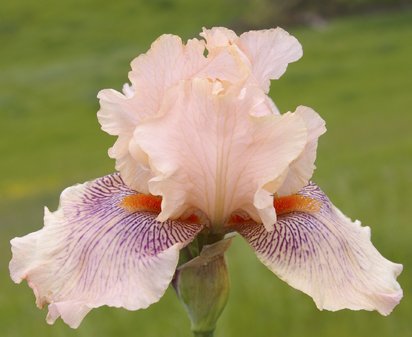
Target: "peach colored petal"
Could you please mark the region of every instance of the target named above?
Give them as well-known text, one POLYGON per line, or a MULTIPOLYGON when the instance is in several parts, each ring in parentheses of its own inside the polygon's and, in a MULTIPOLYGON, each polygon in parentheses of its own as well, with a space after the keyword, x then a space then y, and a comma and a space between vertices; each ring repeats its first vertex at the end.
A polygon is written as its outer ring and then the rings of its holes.
MULTIPOLYGON (((148 193, 147 181, 152 178, 152 174, 146 162, 136 160, 132 155, 129 149, 135 127, 139 124, 140 117, 136 110, 133 100, 133 89, 128 85, 124 89, 126 96, 112 89, 108 89, 100 91, 98 96, 100 100, 101 107, 97 115, 103 130, 112 135, 117 135, 118 138, 112 148, 109 149, 108 153, 110 157, 116 160, 116 170, 120 171, 126 184, 132 188, 143 193, 148 193)), ((138 147, 134 152, 138 152, 138 147)))
POLYGON ((204 27, 199 35, 205 39, 207 43, 207 47, 209 51, 215 48, 223 47, 227 47, 237 42, 238 38, 237 34, 233 31, 224 27, 214 27, 210 29, 207 29, 204 27))
POLYGON ((207 57, 204 56, 204 43, 196 39, 190 40, 185 46, 177 35, 163 35, 153 43, 150 50, 136 58, 132 63, 132 71, 128 74, 132 85, 127 84, 123 87, 124 95, 112 89, 102 90, 99 94, 101 108, 98 113, 98 118, 103 130, 112 135, 119 136, 118 140, 110 150, 109 155, 116 160, 116 168, 121 174, 126 183, 132 188, 144 193, 148 191, 147 182, 152 176, 145 156, 138 145, 133 140, 133 133, 137 125, 143 121, 154 117, 158 114, 165 93, 183 80, 198 76, 199 77, 235 82, 244 75, 229 51, 225 50, 207 57))
POLYGON ((211 29, 204 29, 200 35, 206 40, 206 47, 210 53, 217 53, 224 49, 230 50, 235 59, 249 69, 249 78, 246 79, 247 85, 258 85, 267 93, 269 90, 271 79, 279 79, 286 70, 289 63, 297 61, 302 55, 302 48, 297 39, 281 28, 245 32, 239 37, 231 30, 221 27, 215 27, 211 29))
POLYGON ((285 173, 282 185, 277 192, 278 195, 288 195, 296 193, 305 186, 307 185, 312 176, 315 169, 316 151, 317 149, 318 139, 322 134, 326 132, 325 123, 323 119, 311 108, 303 106, 299 106, 294 113, 302 117, 305 122, 308 132, 307 144, 301 154, 290 165, 285 173))
POLYGON ((249 59, 251 65, 253 76, 265 92, 269 92, 270 82, 271 79, 279 79, 286 70, 289 63, 297 61, 303 54, 301 46, 297 39, 281 28, 263 30, 246 32, 241 35, 237 43, 239 47, 249 59))
POLYGON ((230 213, 238 209, 247 210, 253 218, 269 226, 273 226, 276 216, 273 206, 273 194, 279 186, 274 184, 268 191, 263 188, 267 183, 275 180, 302 151, 306 143, 307 133, 305 124, 301 117, 295 114, 275 115, 270 112, 261 117, 255 117, 253 109, 264 101, 266 96, 257 88, 223 88, 216 90, 216 84, 203 79, 196 79, 182 84, 165 99, 172 103, 172 108, 155 119, 141 124, 134 134, 136 141, 147 154, 152 170, 157 174, 149 182, 150 193, 163 196, 162 211, 158 218, 161 222, 169 218, 178 218, 187 207, 195 207, 204 212, 215 226, 223 225, 230 213))

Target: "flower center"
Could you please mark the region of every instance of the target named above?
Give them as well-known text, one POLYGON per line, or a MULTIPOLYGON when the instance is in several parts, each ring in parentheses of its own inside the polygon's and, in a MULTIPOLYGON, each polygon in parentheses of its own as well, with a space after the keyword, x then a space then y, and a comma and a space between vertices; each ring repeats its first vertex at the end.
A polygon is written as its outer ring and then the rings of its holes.
MULTIPOLYGON (((320 202, 312 198, 296 194, 287 196, 274 198, 274 205, 277 216, 287 214, 293 212, 308 212, 310 213, 319 211, 321 206, 320 202)), ((161 207, 162 197, 148 194, 135 194, 124 197, 121 202, 120 206, 130 212, 149 212, 159 214, 161 211, 161 207)), ((245 213, 240 213, 234 212, 225 226, 231 227, 248 223, 255 222, 245 213)), ((198 215, 194 213, 189 213, 178 219, 181 221, 191 223, 200 223, 200 219, 198 215)))

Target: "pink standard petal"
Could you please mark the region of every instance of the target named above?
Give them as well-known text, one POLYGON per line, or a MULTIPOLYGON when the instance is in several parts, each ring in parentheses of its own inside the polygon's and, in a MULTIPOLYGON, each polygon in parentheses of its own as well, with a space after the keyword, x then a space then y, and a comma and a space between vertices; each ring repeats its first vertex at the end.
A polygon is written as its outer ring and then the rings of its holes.
POLYGON ((132 70, 128 75, 135 91, 135 102, 138 102, 141 107, 136 106, 135 109, 141 109, 141 113, 151 117, 158 112, 166 91, 175 85, 180 81, 198 77, 212 79, 218 79, 224 81, 236 81, 242 76, 239 74, 239 67, 228 50, 223 50, 219 53, 206 57, 204 55, 205 46, 203 41, 195 39, 189 40, 185 46, 179 36, 171 35, 163 35, 154 42, 148 52, 137 57, 132 63, 132 70))
POLYGON ((137 57, 132 63, 132 69, 128 75, 132 84, 123 87, 124 94, 111 89, 106 89, 99 92, 98 96, 101 108, 98 113, 98 118, 103 130, 112 135, 120 136, 109 152, 110 157, 116 160, 116 169, 119 170, 126 184, 131 188, 144 193, 148 192, 147 181, 153 177, 150 171, 148 162, 139 145, 133 141, 133 133, 135 129, 142 121, 156 117, 163 102, 164 94, 182 80, 197 77, 227 81, 236 81, 244 75, 238 64, 228 50, 223 50, 217 54, 206 57, 203 55, 205 47, 204 42, 196 39, 189 40, 185 46, 179 36, 163 35, 152 44, 148 52, 137 57))
POLYGON ((209 52, 213 54, 225 49, 230 51, 237 61, 243 63, 243 66, 248 68, 251 77, 247 80, 248 85, 259 85, 267 94, 270 86, 270 80, 275 79, 279 79, 287 69, 288 64, 296 61, 301 58, 303 54, 301 46, 297 39, 284 30, 280 28, 264 30, 251 31, 244 33, 239 37, 233 31, 223 27, 215 27, 210 29, 203 28, 201 35, 206 41, 206 46, 209 52))
POLYGON ((26 279, 36 295, 36 302, 39 307, 49 303, 49 313, 47 321, 52 324, 59 315, 71 327, 76 328, 90 309, 105 305, 135 310, 146 307, 160 299, 173 277, 179 256, 179 250, 193 240, 202 227, 198 225, 188 224, 175 221, 160 223, 155 220, 157 214, 146 212, 133 212, 120 205, 125 197, 137 193, 127 188, 118 174, 114 174, 80 185, 68 188, 62 193, 59 210, 51 214, 46 208, 44 228, 21 238, 11 240, 13 255, 10 265, 10 272, 13 280, 18 283, 26 279))
POLYGON ((243 225, 238 231, 245 238, 255 251, 260 260, 272 271, 282 279, 295 288, 311 296, 319 309, 325 309, 334 311, 346 308, 354 310, 376 310, 384 315, 388 315, 399 302, 403 295, 396 278, 402 272, 402 265, 394 263, 384 258, 370 242, 370 227, 362 227, 359 221, 353 222, 339 211, 316 185, 310 184, 301 190, 298 194, 317 200, 322 205, 318 212, 294 212, 279 216, 273 232, 269 233, 260 225, 243 225))
POLYGON ((296 109, 295 114, 300 115, 305 122, 308 131, 307 138, 307 142, 305 147, 301 154, 293 161, 285 172, 283 178, 284 180, 281 186, 277 192, 277 194, 281 196, 294 194, 307 185, 312 176, 315 169, 316 151, 317 151, 318 139, 322 134, 326 132, 325 121, 311 108, 303 106, 300 106, 296 109))
POLYGON ((245 53, 250 62, 253 76, 265 92, 269 92, 270 82, 271 79, 279 79, 286 70, 289 63, 294 62, 301 58, 303 54, 301 46, 297 39, 281 28, 246 32, 241 35, 236 43, 241 50, 245 53))
POLYGON ((207 47, 209 51, 213 50, 215 48, 228 47, 232 44, 236 43, 238 39, 237 34, 233 31, 227 28, 223 27, 214 27, 210 29, 203 27, 202 31, 199 36, 203 37, 207 43, 207 47))
POLYGON ((187 207, 194 207, 204 212, 215 226, 222 226, 229 215, 237 209, 245 209, 255 220, 271 227, 275 221, 276 216, 273 206, 273 195, 279 185, 273 184, 266 190, 266 184, 275 180, 302 151, 306 143, 307 133, 305 124, 300 116, 293 114, 279 116, 269 113, 262 116, 254 116, 255 107, 262 108, 262 103, 266 96, 257 87, 225 89, 206 80, 199 79, 181 84, 167 99, 168 112, 156 119, 144 123, 137 128, 135 134, 136 141, 147 154, 156 176, 149 181, 150 193, 163 196, 162 209, 159 220, 179 217, 187 207))

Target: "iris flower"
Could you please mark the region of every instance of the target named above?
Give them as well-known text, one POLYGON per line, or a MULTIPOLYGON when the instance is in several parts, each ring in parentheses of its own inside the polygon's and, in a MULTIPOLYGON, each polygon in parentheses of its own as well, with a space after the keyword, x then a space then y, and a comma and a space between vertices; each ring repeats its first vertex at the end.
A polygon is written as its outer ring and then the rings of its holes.
POLYGON ((294 112, 280 113, 268 95, 271 80, 276 80, 284 73, 289 63, 296 61, 302 56, 302 47, 295 38, 280 28, 247 32, 239 36, 225 28, 203 29, 200 39, 191 39, 185 45, 177 35, 163 35, 154 42, 149 51, 133 60, 129 74, 130 83, 123 86, 123 93, 108 88, 98 94, 101 106, 98 117, 102 130, 118 138, 108 154, 116 161, 117 172, 64 190, 56 212, 45 209, 44 228, 11 241, 13 256, 10 266, 11 277, 17 284, 25 279, 35 294, 38 308, 48 304, 47 322, 52 323, 60 316, 69 326, 76 328, 90 310, 104 305, 135 310, 147 307, 161 298, 172 280, 179 260, 179 252, 200 235, 219 241, 230 233, 238 233, 247 241, 258 257, 273 273, 293 287, 311 296, 319 309, 338 310, 345 308, 375 310, 384 315, 389 314, 402 298, 402 291, 396 279, 403 267, 384 258, 370 242, 370 227, 362 227, 359 221, 352 221, 339 211, 317 185, 310 181, 313 173, 318 139, 326 130, 323 119, 310 107, 300 106, 294 112))

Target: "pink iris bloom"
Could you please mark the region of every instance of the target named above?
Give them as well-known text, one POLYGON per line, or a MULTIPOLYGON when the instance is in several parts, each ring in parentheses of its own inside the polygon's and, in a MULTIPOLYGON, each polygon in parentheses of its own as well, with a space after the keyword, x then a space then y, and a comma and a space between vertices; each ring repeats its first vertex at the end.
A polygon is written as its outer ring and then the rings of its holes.
POLYGON ((58 210, 50 214, 46 207, 43 229, 11 241, 13 254, 10 269, 12 279, 18 283, 25 279, 33 290, 39 307, 48 304, 47 322, 52 323, 60 316, 71 327, 76 328, 91 309, 105 305, 135 310, 147 307, 161 298, 173 278, 179 260, 179 251, 193 241, 201 233, 224 237, 228 233, 237 232, 248 242, 261 261, 282 280, 312 297, 319 309, 336 310, 345 308, 375 310, 386 316, 399 302, 403 293, 396 279, 402 269, 401 265, 390 262, 377 251, 370 241, 370 229, 344 216, 318 187, 310 181, 313 173, 318 137, 326 131, 323 119, 311 108, 300 106, 294 112, 280 113, 268 95, 270 80, 277 79, 284 73, 288 65, 302 57, 302 47, 295 38, 280 28, 247 32, 239 36, 225 28, 203 29, 201 40, 193 39, 184 44, 178 36, 164 34, 154 42, 149 51, 133 60, 129 76, 130 84, 125 85, 122 93, 110 89, 102 90, 98 95, 101 106, 98 117, 103 130, 118 137, 109 154, 116 162, 117 173, 68 188, 62 193, 58 210))

